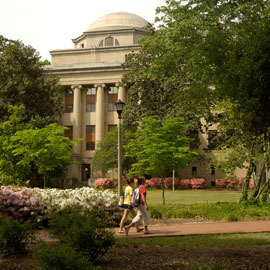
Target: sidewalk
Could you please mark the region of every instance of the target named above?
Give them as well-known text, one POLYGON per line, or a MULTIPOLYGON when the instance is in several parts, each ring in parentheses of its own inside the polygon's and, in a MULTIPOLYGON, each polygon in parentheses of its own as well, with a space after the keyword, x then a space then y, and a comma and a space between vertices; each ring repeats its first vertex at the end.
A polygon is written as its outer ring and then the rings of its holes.
MULTIPOLYGON (((159 237, 182 236, 189 235, 212 234, 237 233, 243 233, 266 232, 270 232, 270 221, 253 221, 249 222, 227 222, 201 223, 183 224, 166 226, 166 225, 159 226, 157 225, 149 226, 149 229, 154 233, 149 235, 144 235, 143 232, 137 233, 135 227, 133 227, 130 229, 128 237, 131 238, 152 237, 159 237)), ((114 228, 115 236, 119 238, 127 237, 125 234, 119 234, 119 228, 114 228)))

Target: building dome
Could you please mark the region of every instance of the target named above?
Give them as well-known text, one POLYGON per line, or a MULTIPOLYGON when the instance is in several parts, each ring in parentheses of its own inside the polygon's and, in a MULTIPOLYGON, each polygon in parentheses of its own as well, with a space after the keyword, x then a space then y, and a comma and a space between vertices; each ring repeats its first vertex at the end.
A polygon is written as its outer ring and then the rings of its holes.
POLYGON ((109 14, 103 16, 98 19, 87 28, 86 32, 95 31, 113 30, 122 29, 137 28, 141 28, 145 27, 148 23, 146 20, 139 16, 131 13, 123 12, 118 12, 109 14))

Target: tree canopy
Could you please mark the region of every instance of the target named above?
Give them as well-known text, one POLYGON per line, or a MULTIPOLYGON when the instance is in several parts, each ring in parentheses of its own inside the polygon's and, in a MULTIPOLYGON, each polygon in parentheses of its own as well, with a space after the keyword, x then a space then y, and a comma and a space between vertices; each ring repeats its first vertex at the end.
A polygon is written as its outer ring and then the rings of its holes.
POLYGON ((19 107, 13 106, 9 106, 9 119, 1 124, 0 125, 0 183, 5 184, 22 184, 29 179, 34 172, 43 177, 45 187, 49 174, 60 170, 64 171, 66 165, 73 163, 71 156, 73 143, 76 143, 64 135, 64 128, 55 123, 50 124, 42 128, 31 128, 29 124, 22 121, 25 112, 23 104, 19 107))
POLYGON ((7 120, 8 110, 8 105, 24 105, 26 112, 24 117, 26 122, 30 122, 34 126, 43 127, 50 123, 59 122, 63 110, 61 90, 61 86, 58 83, 58 79, 51 75, 45 75, 42 68, 43 64, 40 62, 40 58, 38 52, 30 46, 24 45, 21 41, 9 40, 0 35, 0 118, 0 122, 7 120))

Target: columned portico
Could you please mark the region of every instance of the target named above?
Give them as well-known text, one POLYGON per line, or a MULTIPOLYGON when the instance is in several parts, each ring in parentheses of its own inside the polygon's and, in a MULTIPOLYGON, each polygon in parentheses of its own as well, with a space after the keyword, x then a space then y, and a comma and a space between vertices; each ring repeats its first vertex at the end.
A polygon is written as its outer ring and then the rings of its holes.
MULTIPOLYGON (((74 93, 74 98, 73 117, 73 139, 77 139, 82 137, 81 131, 82 129, 81 123, 82 117, 82 113, 81 109, 82 107, 81 92, 82 86, 80 85, 70 87, 73 89, 74 93)), ((73 150, 74 154, 80 155, 81 153, 81 147, 79 142, 78 144, 77 144, 73 146, 73 150)))
POLYGON ((95 87, 97 88, 96 105, 96 144, 104 138, 104 92, 105 84, 96 84, 95 87))

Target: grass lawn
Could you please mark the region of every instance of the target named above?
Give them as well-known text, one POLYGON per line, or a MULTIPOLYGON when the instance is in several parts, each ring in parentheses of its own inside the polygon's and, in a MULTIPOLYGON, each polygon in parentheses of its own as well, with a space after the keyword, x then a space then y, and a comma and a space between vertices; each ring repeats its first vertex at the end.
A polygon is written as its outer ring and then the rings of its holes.
MULTIPOLYGON (((176 191, 169 190, 165 190, 165 204, 175 204, 187 205, 196 204, 202 204, 222 202, 238 202, 241 195, 241 191, 221 190, 174 190, 176 191)), ((157 205, 162 204, 162 190, 157 190, 151 189, 153 190, 147 190, 147 198, 148 204, 153 206, 157 205)))

